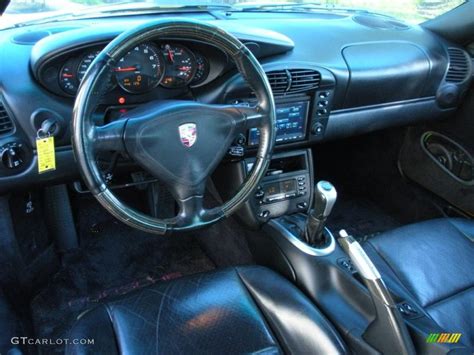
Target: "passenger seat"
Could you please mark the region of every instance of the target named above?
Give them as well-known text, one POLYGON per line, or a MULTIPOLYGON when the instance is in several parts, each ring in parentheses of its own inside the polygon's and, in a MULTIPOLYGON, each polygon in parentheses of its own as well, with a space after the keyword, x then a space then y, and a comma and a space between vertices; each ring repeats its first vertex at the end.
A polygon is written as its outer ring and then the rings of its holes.
POLYGON ((408 225, 382 234, 370 239, 364 244, 364 248, 379 270, 388 288, 405 303, 406 307, 401 309, 403 314, 412 321, 427 337, 431 334, 450 333, 462 333, 458 343, 474 348, 474 222, 469 220, 444 218, 408 225))

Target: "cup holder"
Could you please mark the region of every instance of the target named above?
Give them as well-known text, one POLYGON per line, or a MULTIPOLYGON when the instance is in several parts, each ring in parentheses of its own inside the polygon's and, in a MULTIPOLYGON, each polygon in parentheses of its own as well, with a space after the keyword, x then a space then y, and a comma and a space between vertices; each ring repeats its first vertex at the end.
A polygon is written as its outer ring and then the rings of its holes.
POLYGON ((432 159, 444 170, 454 178, 464 183, 474 183, 474 159, 464 148, 450 138, 438 133, 429 131, 423 134, 421 138, 421 144, 424 151, 432 159))

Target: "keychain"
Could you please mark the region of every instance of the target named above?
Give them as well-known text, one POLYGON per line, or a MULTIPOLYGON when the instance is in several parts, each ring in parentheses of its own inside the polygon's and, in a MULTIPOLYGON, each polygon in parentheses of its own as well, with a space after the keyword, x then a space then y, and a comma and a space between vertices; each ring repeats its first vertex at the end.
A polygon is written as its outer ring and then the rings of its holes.
POLYGON ((36 144, 38 160, 38 174, 44 173, 50 171, 54 171, 56 168, 54 138, 50 133, 44 134, 45 132, 40 128, 37 133, 36 144))

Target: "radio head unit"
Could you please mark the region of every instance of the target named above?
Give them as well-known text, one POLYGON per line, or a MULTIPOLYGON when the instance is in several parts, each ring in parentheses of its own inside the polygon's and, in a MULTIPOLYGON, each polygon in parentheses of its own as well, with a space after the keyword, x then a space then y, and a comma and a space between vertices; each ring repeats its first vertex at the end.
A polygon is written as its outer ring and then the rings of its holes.
MULTIPOLYGON (((306 137, 306 128, 308 119, 309 103, 307 99, 303 100, 281 103, 276 103, 276 123, 277 127, 276 140, 276 144, 302 140, 306 137)), ((249 130, 248 139, 248 145, 253 146, 258 145, 259 141, 260 133, 256 127, 249 130)))

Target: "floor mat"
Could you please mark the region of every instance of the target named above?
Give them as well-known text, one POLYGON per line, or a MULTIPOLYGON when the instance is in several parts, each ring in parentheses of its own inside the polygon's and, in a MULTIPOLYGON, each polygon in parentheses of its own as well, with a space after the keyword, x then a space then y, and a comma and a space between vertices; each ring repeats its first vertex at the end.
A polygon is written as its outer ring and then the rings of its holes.
POLYGON ((337 233, 340 229, 344 229, 350 234, 360 241, 365 240, 387 230, 393 229, 401 225, 400 223, 380 209, 378 206, 368 199, 351 197, 344 196, 338 199, 326 224, 333 233, 337 233))
MULTIPOLYGON (((75 319, 80 313, 105 299, 126 293, 153 283, 199 272, 213 270, 215 266, 202 250, 191 234, 183 234, 164 237, 147 234, 128 227, 117 221, 109 219, 93 225, 90 229, 82 232, 81 239, 87 242, 87 246, 65 256, 66 264, 51 280, 48 286, 35 297, 31 305, 36 333, 39 338, 54 338, 66 336, 75 319)), ((48 353, 62 352, 62 347, 51 346, 44 350, 48 353)))

